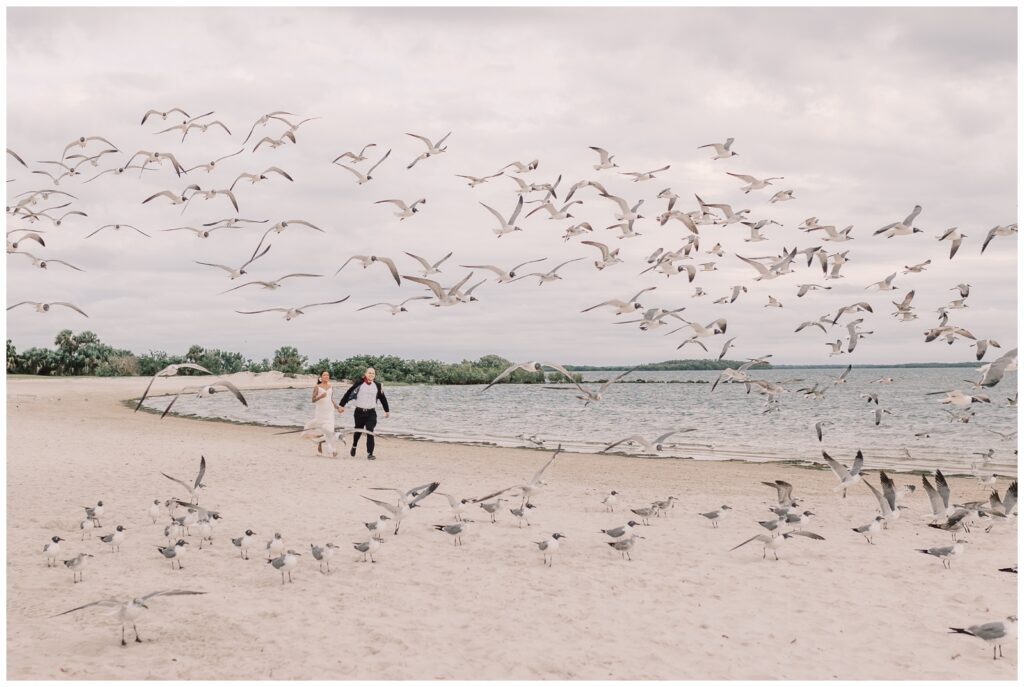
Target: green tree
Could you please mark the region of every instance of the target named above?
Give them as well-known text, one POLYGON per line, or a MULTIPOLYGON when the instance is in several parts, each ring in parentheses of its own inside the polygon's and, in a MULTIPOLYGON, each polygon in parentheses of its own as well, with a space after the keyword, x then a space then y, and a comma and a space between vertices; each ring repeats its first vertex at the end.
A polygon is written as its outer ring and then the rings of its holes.
POLYGON ((20 362, 18 356, 16 348, 11 339, 7 339, 7 346, 6 369, 9 374, 17 372, 19 369, 20 362))
POLYGON ((296 348, 289 346, 284 346, 276 350, 271 368, 289 374, 297 374, 301 373, 306 363, 307 357, 300 355, 296 348))

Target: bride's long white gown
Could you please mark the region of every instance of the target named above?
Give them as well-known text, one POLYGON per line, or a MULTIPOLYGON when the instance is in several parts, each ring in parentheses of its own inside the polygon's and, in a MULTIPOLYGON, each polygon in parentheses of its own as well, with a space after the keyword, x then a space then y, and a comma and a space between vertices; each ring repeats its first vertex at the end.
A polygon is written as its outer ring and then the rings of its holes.
MULTIPOLYGON (((329 451, 332 455, 336 453, 335 442, 335 419, 336 411, 332 400, 333 388, 329 386, 324 394, 315 404, 315 417, 304 425, 304 431, 301 436, 318 443, 322 441, 326 443, 329 451)), ((317 390, 323 392, 322 388, 318 386, 317 390)))

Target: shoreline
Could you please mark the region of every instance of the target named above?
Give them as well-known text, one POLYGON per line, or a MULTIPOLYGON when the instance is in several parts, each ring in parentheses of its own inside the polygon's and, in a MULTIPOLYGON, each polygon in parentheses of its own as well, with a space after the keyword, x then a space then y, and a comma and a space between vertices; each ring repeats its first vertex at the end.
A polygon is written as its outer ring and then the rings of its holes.
MULTIPOLYGON (((402 525, 400 535, 387 534, 375 565, 363 564, 349 542, 366 540, 364 524, 377 516, 372 487, 403 487, 439 480, 443 492, 473 498, 528 479, 554 452, 390 439, 374 460, 315 458, 310 444, 251 426, 131 412, 124 399, 144 388, 139 379, 8 380, 8 679, 121 679, 1011 679, 1016 676, 1017 650, 1009 644, 999 662, 981 641, 947 635, 948 627, 996 620, 1016 608, 1016 578, 996 570, 1016 560, 1016 523, 970 536, 970 552, 947 569, 914 549, 948 544, 950 536, 920 523, 927 503, 919 488, 906 515, 871 546, 849 529, 870 519, 878 505, 863 484, 841 497, 831 472, 778 463, 645 459, 634 456, 563 453, 547 472, 529 527, 519 528, 506 509, 495 525, 477 508, 461 548, 431 527, 452 521, 446 499, 430 496, 402 525), (211 545, 199 550, 194 536, 182 571, 173 571, 153 548, 164 543, 163 526, 146 517, 148 503, 184 492, 159 472, 189 479, 201 454, 209 462, 201 504, 223 511, 211 545), (729 550, 758 532, 776 493, 760 482, 787 479, 804 505, 819 515, 806 527, 825 536, 825 541, 798 541, 765 561, 755 544, 729 550), (276 530, 300 553, 331 540, 341 547, 327 576, 306 554, 286 586, 258 554, 244 562, 229 541, 249 527, 264 541, 276 530), (175 588, 205 591, 203 596, 158 600, 137 622, 144 643, 121 649, 117 621, 101 611, 49 617, 97 599, 175 588), (601 529, 623 524, 634 509, 672 494, 680 499, 667 518, 652 518, 629 563, 607 547, 601 529), (130 533, 119 554, 77 533, 83 506, 99 499, 108 506, 103 525, 124 524, 130 533), (81 585, 63 567, 47 569, 39 549, 55 533, 67 539, 67 551, 94 553, 81 585), (535 542, 557 530, 567 537, 551 568, 542 565, 535 542), (729 503, 733 514, 716 529, 697 514, 729 503), (621 493, 616 513, 606 513, 600 500, 613 489, 621 493), (901 622, 878 622, 894 608, 902 609, 901 622), (924 584, 929 602, 908 605, 924 584), (859 652, 834 650, 854 645, 872 653, 869 662, 859 652)), ((987 498, 987 491, 973 479, 949 478, 956 499, 987 498)), ((897 484, 921 483, 900 475, 897 484)))
MULTIPOLYGON (((622 451, 599 452, 595 451, 574 451, 584 455, 609 455, 632 459, 663 461, 733 462, 753 465, 782 464, 809 470, 831 472, 827 464, 810 459, 774 458, 767 457, 762 460, 740 457, 719 456, 723 453, 739 453, 726 447, 714 449, 717 453, 700 457, 690 456, 641 454, 622 451)), ((545 444, 551 444, 542 448, 528 444, 505 446, 486 439, 470 439, 463 441, 442 437, 432 438, 405 433, 401 434, 391 434, 382 433, 380 437, 388 440, 418 442, 430 444, 508 448, 550 452, 559 443, 559 439, 544 439, 545 444)), ((301 425, 254 421, 193 414, 172 410, 168 415, 188 420, 256 427, 283 429, 301 429, 301 425)), ((903 475, 933 477, 935 472, 933 468, 913 467, 902 467, 898 465, 886 464, 883 468, 886 472, 903 475)), ((946 476, 973 478, 973 473, 958 467, 941 468, 946 476)), ((258 387, 246 388, 252 391, 269 391, 299 388, 294 386, 258 387)), ((1013 473, 996 471, 995 476, 1007 479, 1016 479, 1017 475, 1013 473)), ((159 415, 163 411, 143 405, 139 411, 159 415)), ((134 408, 137 398, 122 399, 121 404, 129 408, 134 408)), ((168 394, 150 394, 149 399, 173 396, 173 391, 168 394)))

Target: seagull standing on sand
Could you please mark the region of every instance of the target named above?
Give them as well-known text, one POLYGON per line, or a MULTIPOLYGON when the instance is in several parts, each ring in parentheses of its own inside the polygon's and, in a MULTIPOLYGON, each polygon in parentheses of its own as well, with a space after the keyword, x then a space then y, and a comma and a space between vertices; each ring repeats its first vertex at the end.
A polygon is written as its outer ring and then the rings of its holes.
POLYGON ((944 568, 951 569, 951 560, 963 554, 964 550, 963 544, 966 543, 962 540, 956 540, 955 543, 949 546, 938 547, 934 547, 927 549, 914 549, 917 551, 937 558, 941 560, 944 568))
POLYGON ((502 503, 508 501, 505 499, 499 498, 492 502, 480 502, 479 504, 482 509, 490 515, 492 524, 496 522, 496 515, 499 511, 502 503))
POLYGON ((711 521, 713 528, 718 528, 719 524, 729 513, 733 509, 727 505, 723 505, 718 509, 710 512, 700 513, 701 516, 711 521))
POLYGON ((175 562, 177 562, 179 570, 183 568, 180 560, 184 551, 183 547, 189 544, 182 539, 178 539, 174 545, 164 547, 158 546, 156 547, 163 556, 170 561, 172 570, 175 568, 175 562))
POLYGON ((311 544, 311 553, 314 559, 318 561, 320 565, 321 572, 323 572, 323 567, 326 563, 328 575, 330 572, 330 568, 329 563, 335 551, 338 547, 332 543, 328 543, 323 547, 321 547, 311 544))
POLYGON ((997 651, 999 658, 1003 656, 1002 645, 1007 642, 1013 643, 1016 635, 1018 617, 1012 614, 1003 620, 962 628, 950 627, 950 633, 965 634, 982 640, 993 647, 993 660, 997 660, 997 651))
POLYGON ((272 559, 268 559, 267 563, 273 566, 274 569, 281 571, 282 579, 282 585, 285 584, 285 575, 287 572, 287 582, 292 583, 291 571, 297 567, 298 562, 298 558, 301 554, 290 549, 281 555, 272 559))
POLYGON ((84 568, 87 558, 95 557, 91 554, 85 553, 79 553, 77 556, 63 561, 64 566, 73 571, 73 582, 77 583, 84 580, 83 568, 84 568))
POLYGON ((539 542, 535 542, 542 553, 544 558, 544 563, 551 567, 553 560, 553 553, 559 549, 559 540, 567 537, 560 533, 553 533, 550 538, 539 542))
POLYGON ((615 528, 603 529, 600 532, 607 535, 613 539, 620 539, 626 535, 632 533, 634 528, 641 524, 633 520, 630 520, 624 525, 615 528))
POLYGON ((252 535, 257 533, 250 529, 247 529, 245 534, 231 540, 232 545, 239 547, 239 553, 243 560, 249 560, 249 550, 256 548, 256 538, 252 535))
POLYGON ((375 538, 371 538, 369 541, 354 543, 353 548, 363 554, 363 562, 366 562, 368 556, 371 563, 375 563, 374 554, 381 546, 381 542, 375 538))
POLYGON ((605 512, 614 512, 614 507, 617 502, 618 491, 612 490, 601 502, 605 507, 605 512))
POLYGON ((125 531, 126 529, 121 525, 117 525, 115 530, 116 531, 110 534, 101 536, 100 538, 102 542, 111 546, 111 553, 115 551, 119 552, 120 543, 122 543, 126 537, 125 531))
POLYGON ((530 527, 528 516, 531 509, 538 508, 533 504, 526 504, 517 508, 510 508, 509 511, 519 522, 519 528, 522 529, 522 523, 525 522, 527 527, 530 527))
POLYGON ((60 553, 60 542, 66 540, 57 536, 53 536, 50 541, 44 545, 43 550, 47 563, 47 567, 53 567, 56 565, 57 559, 60 553))
POLYGON ((630 553, 635 546, 637 540, 645 537, 632 533, 629 537, 625 537, 611 542, 606 542, 611 548, 619 552, 620 552, 622 558, 632 561, 630 553))
POLYGON ((443 532, 452 538, 453 546, 462 546, 462 536, 465 532, 468 524, 463 522, 458 522, 450 525, 434 525, 433 527, 435 530, 443 532))
POLYGON ((853 531, 863 535, 869 544, 873 544, 873 536, 880 532, 885 517, 878 515, 870 523, 855 528, 851 528, 853 531))

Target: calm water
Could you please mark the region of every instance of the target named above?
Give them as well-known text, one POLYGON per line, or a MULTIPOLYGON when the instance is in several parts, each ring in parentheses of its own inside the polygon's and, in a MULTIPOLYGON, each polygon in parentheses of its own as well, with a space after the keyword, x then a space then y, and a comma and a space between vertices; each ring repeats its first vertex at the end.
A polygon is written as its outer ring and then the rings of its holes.
MULTIPOLYGON (((1017 390, 1017 373, 1009 373, 996 388, 988 390, 992 404, 973 404, 977 415, 970 423, 950 422, 936 396, 924 396, 928 392, 967 387, 961 380, 977 377, 971 368, 877 368, 852 371, 845 385, 832 386, 819 402, 794 392, 797 388, 835 379, 842 370, 794 369, 757 371, 754 377, 774 381, 799 378, 804 382, 787 385, 780 409, 763 415, 763 397, 755 392, 747 395, 743 384, 722 384, 712 394, 709 384, 719 376, 713 371, 634 372, 630 378, 662 383, 612 385, 603 401, 585 408, 572 389, 558 385, 498 385, 481 394, 482 386, 386 386, 392 417, 380 421, 378 431, 428 440, 518 446, 528 445, 519 435, 535 435, 551 447, 560 442, 570 451, 597 452, 609 443, 636 433, 651 439, 674 428, 696 428, 693 432, 670 438, 679 444, 662 452, 662 456, 719 459, 820 461, 821 449, 848 465, 857 449, 863 450, 869 466, 904 470, 940 468, 967 473, 980 458, 971 453, 996 449, 986 470, 1016 476, 1016 436, 1006 440, 987 430, 1009 433, 1017 428, 1017 410, 1006 402, 1017 390), (891 411, 877 427, 874 423, 874 408, 859 395, 866 392, 879 393, 880 407, 891 411), (822 443, 818 443, 813 424, 819 420, 830 420, 822 443), (872 383, 881 377, 894 377, 894 384, 872 383)), ((242 407, 227 393, 207 398, 181 397, 173 410, 179 415, 286 426, 301 426, 313 416, 308 389, 246 392, 249 408, 242 407)), ((588 372, 583 380, 605 379, 617 373, 588 372)), ((163 410, 166 397, 147 400, 147 407, 163 410)), ((351 413, 338 418, 338 427, 350 427, 351 413)), ((636 454, 641 449, 623 446, 613 450, 636 454)))

